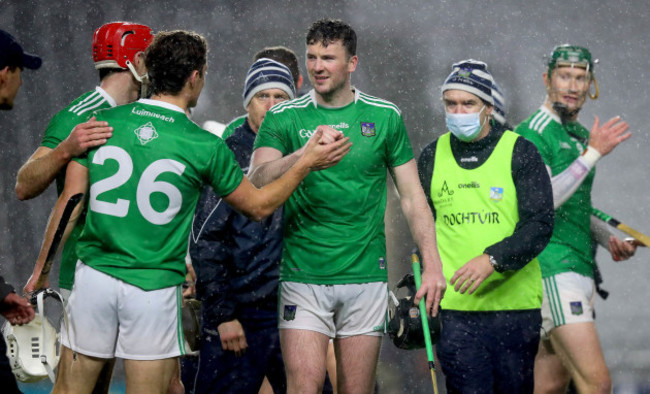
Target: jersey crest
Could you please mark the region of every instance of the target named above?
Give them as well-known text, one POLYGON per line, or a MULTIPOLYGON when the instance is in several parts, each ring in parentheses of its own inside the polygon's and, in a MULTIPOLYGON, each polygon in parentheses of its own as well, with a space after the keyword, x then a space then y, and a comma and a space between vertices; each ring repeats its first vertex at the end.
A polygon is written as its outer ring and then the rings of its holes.
POLYGON ((155 139, 159 136, 155 128, 152 123, 153 122, 149 122, 141 126, 134 130, 134 132, 142 145, 144 145, 149 142, 155 139))

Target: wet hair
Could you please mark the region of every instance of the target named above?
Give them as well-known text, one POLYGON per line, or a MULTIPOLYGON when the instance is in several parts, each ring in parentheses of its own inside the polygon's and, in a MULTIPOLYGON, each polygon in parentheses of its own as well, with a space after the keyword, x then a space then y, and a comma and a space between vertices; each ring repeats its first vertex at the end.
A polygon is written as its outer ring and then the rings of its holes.
POLYGON ((266 47, 256 53, 253 60, 256 61, 262 58, 266 58, 274 60, 283 64, 288 67, 291 72, 294 84, 297 88, 300 74, 297 56, 292 50, 283 46, 274 46, 272 47, 266 47))
POLYGON ((100 83, 102 81, 109 76, 116 73, 125 72, 125 71, 130 73, 130 71, 128 70, 116 68, 102 68, 98 70, 100 83))
POLYGON ((341 40, 343 45, 346 50, 348 57, 356 55, 357 37, 355 31, 346 23, 337 19, 322 19, 313 23, 307 32, 306 41, 307 46, 319 43, 326 47, 331 43, 338 40, 341 40))
POLYGON ((164 94, 177 95, 183 88, 187 80, 196 69, 202 73, 207 62, 207 42, 204 37, 194 32, 177 30, 173 31, 161 32, 156 34, 154 39, 145 52, 145 62, 148 72, 150 82, 149 89, 151 95, 164 94))

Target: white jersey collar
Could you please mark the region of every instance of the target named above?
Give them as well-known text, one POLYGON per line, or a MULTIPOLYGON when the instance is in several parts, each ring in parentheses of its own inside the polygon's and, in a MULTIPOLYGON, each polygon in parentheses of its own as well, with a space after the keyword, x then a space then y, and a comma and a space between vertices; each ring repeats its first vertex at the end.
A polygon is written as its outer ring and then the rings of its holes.
POLYGON ((548 115, 554 120, 558 123, 562 124, 560 117, 550 110, 543 104, 542 105, 540 108, 540 110, 548 115))
MULTIPOLYGON (((318 105, 315 93, 315 89, 311 89, 308 93, 312 102, 314 106, 314 107, 318 108, 318 105)), ((356 104, 359 98, 361 92, 353 86, 351 86, 351 88, 354 92, 354 103, 356 104)), ((346 104, 346 105, 339 107, 333 107, 323 106, 323 108, 329 108, 331 109, 342 108, 350 104, 346 104)))
POLYGON ((179 112, 185 115, 185 111, 181 108, 173 104, 165 102, 159 100, 145 99, 139 99, 138 102, 143 104, 156 106, 160 107, 179 112))
POLYGON ((117 106, 116 102, 105 90, 98 86, 95 89, 97 93, 98 93, 113 107, 117 106))

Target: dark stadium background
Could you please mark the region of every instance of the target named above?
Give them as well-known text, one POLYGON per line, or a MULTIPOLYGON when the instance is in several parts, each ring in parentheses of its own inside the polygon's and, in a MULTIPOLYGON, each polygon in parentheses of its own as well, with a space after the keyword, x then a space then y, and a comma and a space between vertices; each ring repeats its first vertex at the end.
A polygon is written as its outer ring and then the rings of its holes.
MULTIPOLYGON (((509 121, 515 125, 539 107, 545 97, 541 76, 545 68, 544 57, 554 45, 567 42, 588 47, 600 61, 595 70, 602 97, 592 103, 589 99, 579 118, 589 128, 596 114, 603 120, 619 114, 629 122, 634 136, 599 163, 593 197, 595 205, 631 226, 649 233, 650 185, 647 154, 650 143, 647 129, 649 61, 650 4, 634 0, 608 1, 579 1, 554 0, 531 3, 517 0, 473 1, 336 1, 318 2, 291 0, 209 1, 175 2, 169 1, 25 0, 0 0, 0 27, 14 34, 26 49, 43 57, 43 67, 35 72, 26 70, 14 110, 0 112, 2 136, 0 163, 0 258, 2 274, 21 290, 37 256, 48 214, 56 198, 52 187, 37 199, 19 203, 13 192, 16 171, 39 144, 43 131, 52 115, 82 93, 96 87, 98 78, 91 59, 91 40, 94 29, 106 22, 120 20, 142 22, 156 30, 192 29, 206 36, 210 44, 208 80, 193 118, 200 124, 208 119, 226 122, 243 111, 240 97, 245 73, 256 50, 268 45, 285 45, 295 50, 304 62, 304 33, 311 22, 324 16, 346 19, 358 33, 359 64, 352 81, 361 91, 391 100, 402 109, 417 157, 425 145, 443 131, 444 122, 439 87, 454 61, 469 58, 484 60, 505 92, 509 121)), ((605 353, 618 393, 650 392, 650 319, 647 280, 650 276, 650 254, 644 248, 630 262, 614 263, 603 249, 598 258, 610 296, 607 301, 597 300, 598 326, 605 353)), ((423 351, 397 351, 387 339, 382 351, 378 375, 381 393, 431 393, 431 382, 423 351)), ((386 219, 389 253, 391 287, 410 267, 408 256, 413 244, 391 188, 386 219)), ((23 386, 28 392, 37 386, 23 386)))

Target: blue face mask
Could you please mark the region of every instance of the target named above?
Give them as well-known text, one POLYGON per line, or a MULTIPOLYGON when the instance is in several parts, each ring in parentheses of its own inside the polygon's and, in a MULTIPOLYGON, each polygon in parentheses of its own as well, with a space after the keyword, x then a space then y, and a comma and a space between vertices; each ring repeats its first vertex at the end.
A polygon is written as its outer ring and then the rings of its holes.
POLYGON ((485 104, 478 113, 461 114, 446 113, 446 124, 449 131, 459 139, 465 142, 469 142, 475 139, 482 129, 482 125, 480 121, 480 115, 485 107, 485 104))

